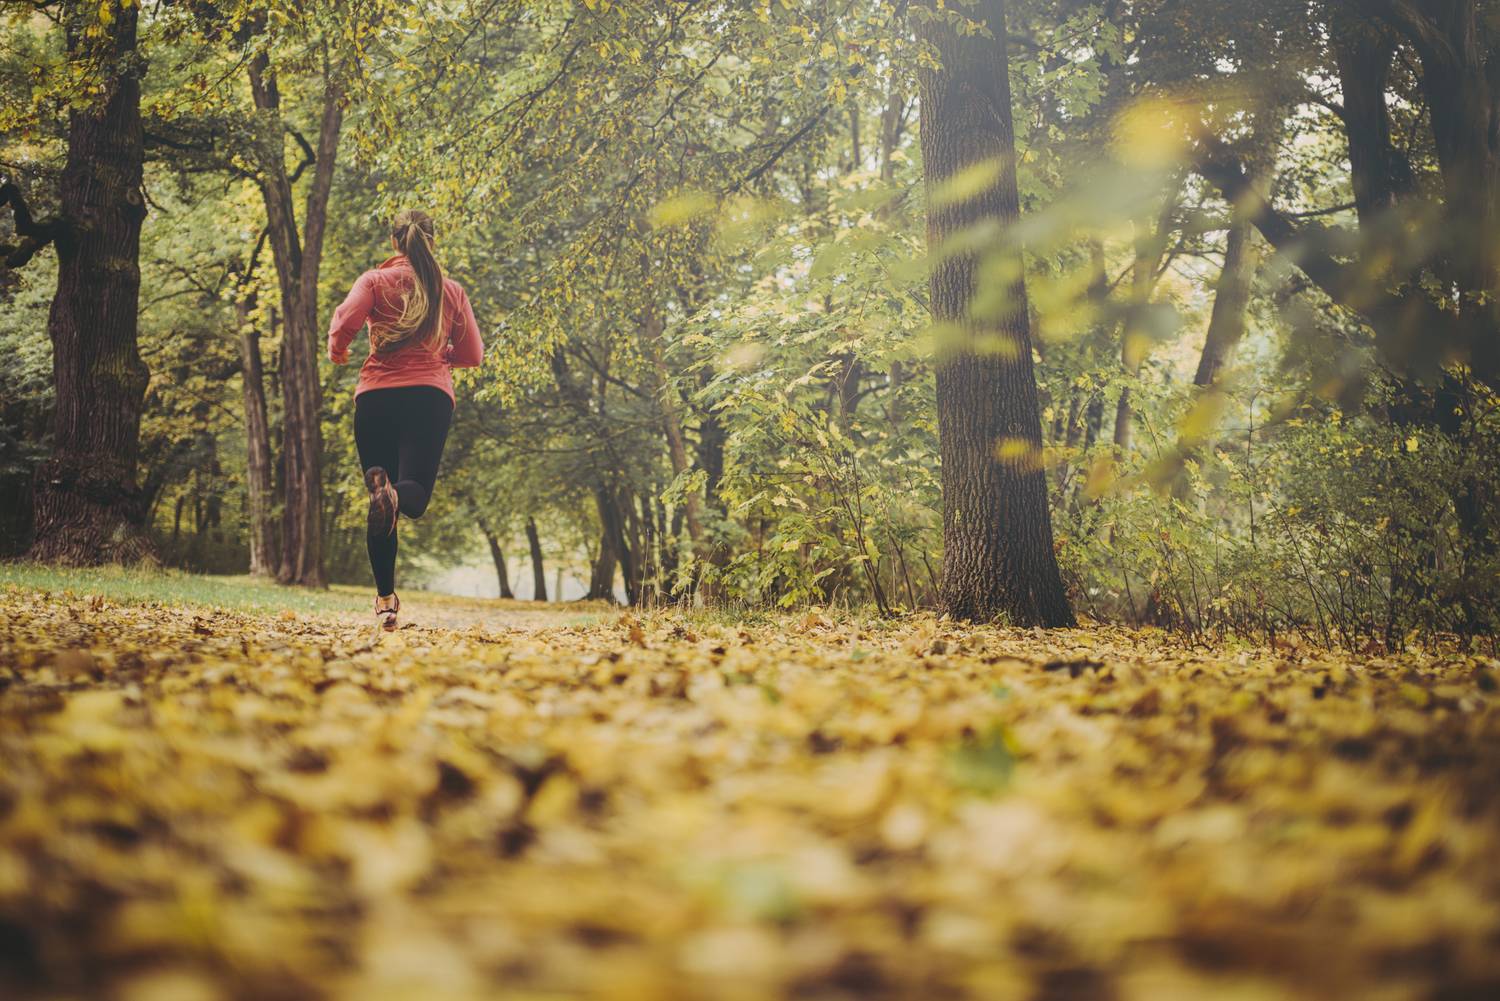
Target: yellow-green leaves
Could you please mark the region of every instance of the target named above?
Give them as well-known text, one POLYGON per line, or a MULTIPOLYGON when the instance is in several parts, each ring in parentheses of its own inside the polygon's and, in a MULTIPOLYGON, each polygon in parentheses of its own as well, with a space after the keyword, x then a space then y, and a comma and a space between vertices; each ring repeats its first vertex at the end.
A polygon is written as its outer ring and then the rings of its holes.
POLYGON ((657 203, 650 210, 649 217, 652 225, 661 228, 668 228, 682 225, 700 218, 713 211, 716 203, 712 195, 699 191, 683 191, 657 203))

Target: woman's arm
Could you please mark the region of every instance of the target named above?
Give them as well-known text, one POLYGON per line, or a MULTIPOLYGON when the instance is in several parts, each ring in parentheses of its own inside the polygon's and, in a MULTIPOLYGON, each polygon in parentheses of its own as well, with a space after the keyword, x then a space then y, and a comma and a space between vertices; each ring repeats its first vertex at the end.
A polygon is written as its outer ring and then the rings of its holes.
POLYGON ((459 289, 459 313, 454 319, 454 328, 450 335, 450 345, 447 354, 448 364, 453 367, 478 367, 482 361, 484 348, 479 328, 466 292, 459 289))
POLYGON ((328 335, 328 357, 334 364, 344 364, 349 359, 349 346, 354 337, 365 324, 374 304, 373 280, 367 272, 357 280, 345 300, 334 311, 328 335))

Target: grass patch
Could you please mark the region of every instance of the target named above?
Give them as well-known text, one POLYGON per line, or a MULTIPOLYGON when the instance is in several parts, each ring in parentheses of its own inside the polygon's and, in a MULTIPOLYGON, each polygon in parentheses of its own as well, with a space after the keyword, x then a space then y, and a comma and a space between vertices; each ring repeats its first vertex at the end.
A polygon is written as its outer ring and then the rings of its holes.
POLYGON ((49 594, 98 595, 126 602, 201 605, 255 612, 344 613, 367 610, 369 590, 338 584, 325 590, 282 586, 270 581, 244 576, 215 576, 191 574, 173 570, 112 566, 93 568, 61 568, 22 563, 0 564, 0 587, 17 588, 49 594))
MULTIPOLYGON (((300 614, 331 616, 361 621, 370 614, 372 590, 366 586, 332 585, 326 589, 285 586, 260 578, 194 574, 170 569, 111 566, 92 568, 62 568, 26 563, 0 563, 0 592, 22 592, 43 596, 73 597, 99 595, 122 603, 209 607, 251 613, 279 614, 288 610, 300 614)), ((587 629, 605 620, 613 608, 600 602, 552 603, 465 597, 401 588, 406 610, 415 612, 414 621, 447 628, 503 623, 526 623, 587 629)))

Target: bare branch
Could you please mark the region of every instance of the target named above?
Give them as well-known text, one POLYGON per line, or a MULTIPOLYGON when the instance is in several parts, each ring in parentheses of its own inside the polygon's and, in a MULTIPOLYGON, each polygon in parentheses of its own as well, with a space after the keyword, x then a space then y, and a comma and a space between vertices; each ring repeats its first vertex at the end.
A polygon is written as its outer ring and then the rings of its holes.
POLYGON ((0 207, 8 205, 12 211, 17 241, 0 244, 0 251, 5 269, 15 269, 24 266, 43 248, 55 240, 61 228, 60 222, 56 219, 38 220, 34 217, 19 186, 13 182, 7 180, 0 184, 0 207))

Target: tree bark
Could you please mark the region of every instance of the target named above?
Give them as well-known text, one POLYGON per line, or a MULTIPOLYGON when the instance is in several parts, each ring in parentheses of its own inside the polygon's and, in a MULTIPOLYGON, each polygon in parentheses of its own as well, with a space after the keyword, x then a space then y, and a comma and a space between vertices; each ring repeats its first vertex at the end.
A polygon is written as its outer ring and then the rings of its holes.
POLYGON ((252 57, 248 70, 254 102, 266 120, 259 184, 266 207, 271 246, 281 292, 283 323, 281 378, 284 405, 282 473, 283 494, 282 555, 279 578, 283 582, 320 587, 326 582, 322 563, 321 384, 318 369, 317 289, 327 208, 342 123, 343 93, 327 70, 314 174, 306 198, 303 231, 299 236, 291 178, 284 159, 285 130, 276 78, 265 52, 252 57))
POLYGON ((140 418, 149 374, 138 352, 139 243, 146 210, 142 188, 144 151, 140 111, 140 64, 136 52, 138 7, 107 0, 106 7, 79 5, 65 14, 69 61, 103 65, 109 76, 96 103, 69 112, 68 152, 60 186, 60 216, 55 233, 59 280, 48 320, 56 396, 52 453, 37 469, 34 495, 35 537, 30 556, 40 561, 79 564, 134 561, 152 555, 144 524, 146 508, 136 482, 140 418), (112 16, 106 24, 97 13, 107 7, 112 16))
POLYGON ((499 597, 503 599, 513 599, 514 595, 510 585, 507 564, 499 540, 487 526, 481 526, 487 541, 497 575, 499 590, 499 597))
MULTIPOLYGON (((1494 17, 1474 0, 1430 0, 1420 13, 1409 10, 1391 19, 1407 35, 1422 61, 1420 78, 1444 189, 1444 209, 1449 229, 1448 266, 1466 297, 1460 308, 1484 312, 1494 321, 1496 306, 1490 301, 1500 289, 1500 249, 1493 236, 1500 225, 1500 80, 1492 79, 1500 46, 1487 19, 1494 17)), ((1497 331, 1492 327, 1485 331, 1492 342, 1497 331)), ((1494 344, 1473 347, 1486 347, 1493 358, 1494 344)))
POLYGON ((613 536, 606 525, 601 529, 598 554, 592 565, 589 588, 584 596, 585 600, 596 600, 613 601, 613 581, 618 560, 614 545, 613 536))
POLYGON ((1344 128, 1351 168, 1350 175, 1360 227, 1372 232, 1403 195, 1411 191, 1411 167, 1393 145, 1386 94, 1395 47, 1394 39, 1384 27, 1363 17, 1341 17, 1334 20, 1330 36, 1341 88, 1344 128))
POLYGON ((1252 242, 1251 226, 1247 220, 1236 220, 1228 231, 1223 269, 1220 276, 1207 333, 1194 380, 1195 386, 1204 387, 1213 385, 1246 330, 1248 308, 1258 263, 1258 256, 1252 242))
MULTIPOLYGON (((968 251, 936 259, 930 275, 930 299, 934 320, 960 331, 956 345, 941 354, 935 367, 943 489, 944 550, 941 591, 943 607, 955 618, 988 621, 1003 616, 1016 625, 1064 626, 1074 622, 1055 557, 1041 452, 1042 441, 1024 278, 1018 277, 999 316, 973 313, 980 260, 968 251)), ((955 234, 992 219, 1007 228, 1019 217, 1003 0, 984 0, 973 8, 989 35, 957 32, 949 12, 934 12, 923 31, 937 48, 942 67, 921 70, 921 143, 929 198, 927 243, 936 252, 955 234), (971 166, 999 162, 998 180, 970 199, 943 203, 933 198, 947 180, 971 166)), ((1010 273, 1022 275, 1020 247, 1007 244, 993 252, 1007 254, 1010 273)))
POLYGON ((247 486, 249 513, 250 575, 258 577, 276 577, 279 569, 279 554, 275 548, 272 450, 259 333, 250 317, 253 300, 245 297, 237 303, 238 345, 241 362, 242 392, 247 450, 247 486))
POLYGON ((593 570, 588 598, 614 601, 613 585, 616 565, 620 567, 628 604, 636 605, 639 595, 636 558, 625 536, 625 516, 616 491, 605 485, 594 489, 594 496, 601 527, 600 553, 593 570))
POLYGON ((544 602, 548 600, 542 550, 537 527, 533 517, 528 517, 526 523, 526 530, 532 567, 534 591, 533 600, 544 602))

